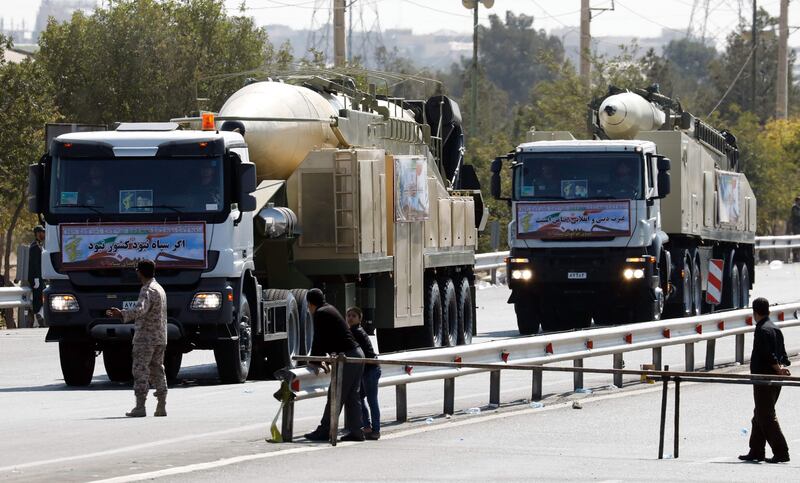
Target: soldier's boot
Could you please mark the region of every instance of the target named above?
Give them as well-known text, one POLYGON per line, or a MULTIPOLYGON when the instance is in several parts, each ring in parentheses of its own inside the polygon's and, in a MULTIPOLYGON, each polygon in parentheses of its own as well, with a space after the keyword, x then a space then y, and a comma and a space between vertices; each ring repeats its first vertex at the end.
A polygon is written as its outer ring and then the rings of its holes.
POLYGON ((158 402, 153 416, 159 417, 163 417, 167 416, 166 407, 166 396, 158 396, 158 402))
POLYGON ((124 414, 128 417, 146 417, 145 402, 145 397, 136 396, 136 406, 130 411, 124 414))

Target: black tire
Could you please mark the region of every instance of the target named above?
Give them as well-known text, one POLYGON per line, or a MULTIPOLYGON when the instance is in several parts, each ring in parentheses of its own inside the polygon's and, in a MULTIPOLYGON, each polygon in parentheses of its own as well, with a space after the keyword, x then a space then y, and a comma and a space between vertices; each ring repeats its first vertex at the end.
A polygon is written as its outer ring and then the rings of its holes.
POLYGON ((746 263, 742 263, 740 269, 740 288, 741 292, 740 299, 740 307, 745 308, 750 307, 750 292, 751 286, 750 277, 748 265, 746 263))
POLYGON ((214 354, 221 383, 227 384, 242 383, 247 379, 253 356, 253 342, 250 321, 250 310, 248 300, 243 297, 241 303, 238 320, 234 327, 238 339, 217 341, 214 348, 214 354))
POLYGON ((314 332, 313 317, 309 310, 306 298, 307 293, 307 289, 292 289, 291 292, 294 297, 298 307, 298 322, 300 333, 300 347, 299 354, 306 355, 310 355, 313 342, 314 332))
POLYGON ((442 345, 451 347, 457 345, 458 341, 458 332, 459 328, 457 299, 456 294, 456 290, 452 279, 448 278, 443 278, 440 282, 440 290, 442 295, 443 317, 442 315, 443 335, 443 341, 442 345))
POLYGON ((66 385, 71 386, 88 386, 91 382, 95 365, 95 353, 93 343, 85 341, 59 341, 59 353, 62 372, 66 385))
POLYGON ((424 306, 424 334, 423 347, 440 347, 444 344, 443 312, 444 312, 439 284, 434 279, 426 283, 424 306))
POLYGON ((182 351, 176 348, 173 348, 168 344, 165 352, 164 365, 167 382, 171 384, 175 383, 182 364, 182 351))
POLYGON ((730 290, 730 303, 729 308, 734 309, 741 308, 741 282, 739 268, 738 264, 731 267, 730 282, 731 285, 730 290))
POLYGON ((533 304, 526 302, 515 302, 514 306, 518 328, 520 335, 532 335, 538 333, 539 329, 539 323, 536 319, 533 304))
POLYGON ((116 382, 127 382, 133 380, 132 369, 132 348, 131 344, 125 343, 109 343, 104 345, 102 350, 104 367, 109 380, 116 382))
POLYGON ((696 257, 692 264, 692 282, 691 286, 692 294, 692 299, 693 315, 700 315, 710 311, 710 307, 705 302, 703 298, 702 285, 702 271, 701 271, 699 262, 696 257))
POLYGON ((474 330, 474 306, 471 286, 468 277, 462 277, 460 282, 457 286, 457 295, 458 318, 459 323, 458 342, 459 345, 466 345, 471 344, 474 330))
POLYGON ((671 303, 665 306, 664 316, 668 318, 692 316, 693 312, 693 262, 690 254, 688 250, 682 250, 678 252, 681 257, 676 263, 673 280, 675 281, 676 293, 675 299, 677 303, 671 303))
POLYGON ((289 290, 282 290, 272 289, 266 291, 267 300, 287 300, 287 305, 285 326, 278 329, 287 331, 287 338, 280 340, 267 342, 265 346, 266 360, 265 377, 270 378, 274 378, 275 373, 283 369, 297 367, 297 361, 293 360, 293 357, 300 354, 301 340, 300 342, 299 312, 296 300, 289 290))

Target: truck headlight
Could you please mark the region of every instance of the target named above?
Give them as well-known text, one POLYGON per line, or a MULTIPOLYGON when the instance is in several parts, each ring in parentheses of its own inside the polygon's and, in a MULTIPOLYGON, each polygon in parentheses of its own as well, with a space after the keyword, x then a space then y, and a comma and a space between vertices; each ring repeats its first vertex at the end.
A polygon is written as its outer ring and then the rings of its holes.
POLYGON ((80 308, 79 304, 75 296, 68 294, 58 294, 50 296, 49 303, 51 312, 77 312, 80 308))
POLYGON ((532 279, 532 271, 529 269, 516 269, 511 271, 511 278, 515 280, 524 280, 526 281, 532 279))
POLYGON ((220 308, 222 303, 222 294, 219 292, 202 292, 194 295, 191 304, 191 310, 216 310, 220 308))
POLYGON ((639 279, 644 278, 644 269, 636 269, 628 268, 624 270, 623 275, 626 280, 639 279))

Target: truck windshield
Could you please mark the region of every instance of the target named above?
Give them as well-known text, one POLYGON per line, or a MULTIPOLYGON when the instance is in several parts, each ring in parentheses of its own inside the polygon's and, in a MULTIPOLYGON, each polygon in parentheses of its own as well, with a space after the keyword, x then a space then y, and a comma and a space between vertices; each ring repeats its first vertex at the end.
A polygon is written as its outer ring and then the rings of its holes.
POLYGON ((100 214, 105 215, 180 214, 218 214, 225 208, 225 195, 223 179, 223 164, 221 158, 171 158, 167 159, 147 158, 83 159, 63 159, 55 158, 51 170, 50 197, 50 213, 65 215, 100 214))
POLYGON ((515 167, 514 190, 514 199, 535 200, 614 199, 641 199, 643 195, 644 177, 642 173, 644 165, 641 154, 629 152, 581 152, 559 153, 549 152, 545 153, 524 153, 517 158, 522 162, 515 167))

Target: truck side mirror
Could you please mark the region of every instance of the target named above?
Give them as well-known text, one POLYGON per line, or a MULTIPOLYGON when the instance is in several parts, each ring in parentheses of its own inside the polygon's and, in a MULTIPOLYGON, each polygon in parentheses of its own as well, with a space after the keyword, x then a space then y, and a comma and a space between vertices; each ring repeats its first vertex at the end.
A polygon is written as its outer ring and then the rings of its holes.
POLYGON ((42 205, 44 201, 42 194, 44 183, 44 165, 38 163, 29 165, 28 182, 28 208, 29 212, 36 214, 44 212, 44 208, 42 205))
POLYGON ((501 186, 501 180, 500 175, 502 168, 502 158, 496 158, 491 162, 490 170, 492 174, 490 182, 490 191, 492 196, 496 199, 502 199, 501 186))
POLYGON ((250 212, 256 210, 256 199, 252 194, 256 189, 257 185, 256 170, 255 164, 248 162, 244 162, 237 165, 237 197, 236 201, 241 212, 250 212))
POLYGON ((659 157, 657 160, 657 167, 658 169, 657 180, 658 198, 664 198, 669 194, 671 190, 670 170, 671 166, 671 162, 669 158, 663 157, 659 157))

